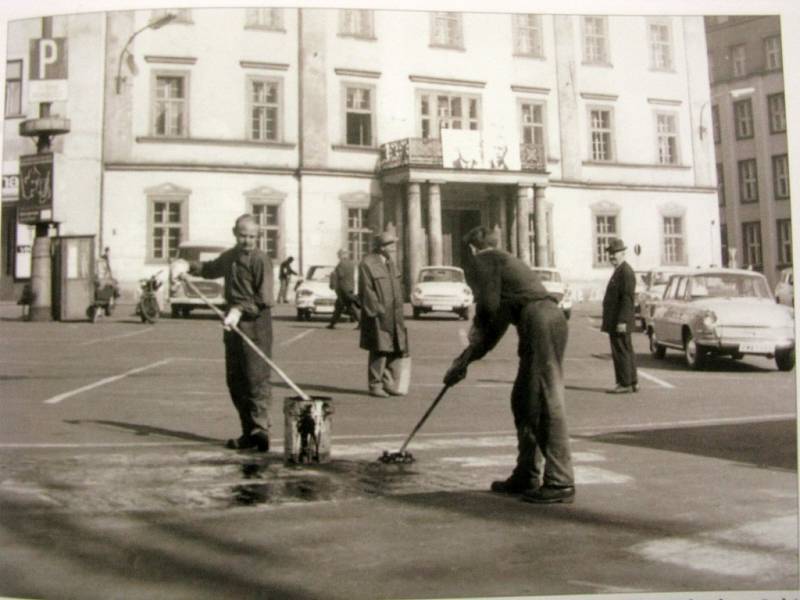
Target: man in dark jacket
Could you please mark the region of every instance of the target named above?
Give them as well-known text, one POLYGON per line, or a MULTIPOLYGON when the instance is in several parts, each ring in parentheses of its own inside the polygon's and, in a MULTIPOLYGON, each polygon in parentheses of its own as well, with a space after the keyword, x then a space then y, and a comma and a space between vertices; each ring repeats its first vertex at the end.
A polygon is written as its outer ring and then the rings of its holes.
POLYGON ((509 478, 491 483, 491 490, 498 493, 521 494, 524 500, 537 503, 573 502, 575 496, 574 477, 564 404, 564 388, 562 363, 567 340, 567 324, 564 315, 537 277, 524 262, 497 248, 498 240, 496 232, 479 226, 468 233, 465 240, 473 249, 474 255, 467 269, 467 280, 476 297, 476 310, 469 336, 469 345, 453 362, 444 377, 444 384, 453 385, 466 376, 469 363, 481 358, 494 348, 512 323, 517 327, 519 364, 511 396, 511 404, 518 441, 518 454, 516 467, 509 478), (544 458, 543 474, 537 459, 537 447, 544 458))
POLYGON ((290 256, 279 265, 279 291, 277 301, 277 303, 287 303, 287 294, 290 277, 293 275, 297 275, 297 272, 292 269, 291 265, 294 260, 293 256, 290 256))
POLYGON ((602 322, 601 331, 608 333, 615 373, 616 386, 607 393, 629 393, 638 391, 638 383, 634 349, 632 345, 631 335, 634 325, 634 311, 636 282, 634 271, 625 260, 626 245, 620 238, 611 238, 607 249, 611 263, 615 268, 607 286, 603 302, 602 322))
POLYGON ((334 329, 342 312, 347 312, 355 321, 359 321, 360 317, 358 307, 358 300, 355 294, 355 264, 349 257, 347 251, 342 249, 337 254, 339 261, 331 275, 330 287, 335 291, 337 297, 336 302, 332 316, 327 328, 334 329))
POLYGON ((386 397, 390 395, 403 395, 398 389, 402 359, 408 352, 407 334, 403 314, 403 292, 400 279, 401 275, 391 258, 390 249, 397 240, 392 234, 385 232, 375 236, 373 243, 373 251, 364 256, 359 266, 359 299, 361 304, 360 337, 360 347, 369 351, 368 366, 368 382, 370 395, 378 397, 386 397))
POLYGON ((233 231, 237 244, 212 261, 187 263, 181 260, 173 262, 171 269, 174 278, 186 272, 209 279, 224 277, 224 293, 228 309, 223 324, 225 328, 223 339, 225 348, 226 382, 231 398, 240 418, 242 436, 227 441, 226 446, 232 449, 256 448, 263 452, 269 451, 270 411, 271 399, 270 368, 242 339, 231 327, 236 326, 256 344, 267 356, 271 356, 272 339, 273 269, 269 256, 257 248, 258 226, 253 216, 246 213, 237 219, 233 231))

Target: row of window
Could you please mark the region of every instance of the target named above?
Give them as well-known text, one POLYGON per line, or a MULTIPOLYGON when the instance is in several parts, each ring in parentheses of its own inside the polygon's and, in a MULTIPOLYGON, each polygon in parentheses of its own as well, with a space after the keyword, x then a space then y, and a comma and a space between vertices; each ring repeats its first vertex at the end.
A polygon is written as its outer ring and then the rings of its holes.
MULTIPOLYGON (((751 97, 733 102, 734 127, 735 137, 738 140, 754 138, 755 132, 755 123, 751 97)), ((767 95, 767 102, 769 129, 771 134, 784 133, 787 127, 785 101, 784 92, 767 95)), ((712 121, 714 144, 721 144, 721 123, 719 115, 719 107, 715 104, 712 108, 712 121)))
MULTIPOLYGON (((741 203, 754 203, 759 201, 759 193, 757 163, 755 158, 738 161, 739 198, 741 203)), ((778 200, 786 200, 790 198, 789 166, 787 154, 772 155, 772 178, 774 198, 778 200)), ((717 163, 718 198, 720 207, 726 204, 726 196, 724 182, 724 171, 722 163, 717 163)))
MULTIPOLYGON (((763 271, 763 253, 761 225, 761 221, 750 221, 741 223, 743 248, 741 259, 737 259, 737 264, 747 267, 751 267, 759 271, 763 271)), ((776 255, 778 268, 792 264, 792 233, 791 218, 776 219, 776 255)), ((720 229, 722 256, 722 263, 726 268, 730 263, 727 225, 722 224, 720 229)))
MULTIPOLYGON (((728 68, 728 72, 733 78, 742 77, 758 70, 761 64, 757 64, 753 57, 748 57, 748 46, 744 42, 726 48, 722 57, 717 56, 712 50, 708 52, 710 79, 712 83, 721 79, 721 68, 723 64, 728 68), (725 64, 718 61, 724 60, 725 64)), ((778 71, 782 69, 782 58, 781 39, 780 35, 774 35, 763 38, 763 69, 767 71, 778 71)))
MULTIPOLYGON (((660 260, 662 266, 685 265, 689 262, 686 253, 686 234, 684 226, 684 217, 680 215, 661 215, 661 245, 660 260)), ((602 267, 611 265, 610 258, 607 248, 611 239, 620 237, 619 224, 619 212, 598 214, 594 214, 594 236, 593 261, 595 267, 602 267)))
MULTIPOLYGON (((541 14, 511 14, 511 33, 515 55, 544 58, 544 47, 541 14)), ((607 65, 611 63, 608 27, 608 16, 586 16, 582 18, 583 48, 583 63, 588 64, 600 64, 607 65)), ((671 19, 667 17, 657 18, 647 18, 650 69, 673 71, 674 63, 671 19)), ((430 12, 430 46, 464 50, 464 41, 462 12, 430 12)), ((365 9, 339 9, 338 34, 343 36, 373 40, 375 36, 374 11, 365 9)), ((284 31, 283 18, 283 9, 246 8, 245 27, 284 31)), ((154 11, 153 19, 157 19, 169 13, 176 14, 175 22, 191 23, 191 9, 162 9, 154 11)))

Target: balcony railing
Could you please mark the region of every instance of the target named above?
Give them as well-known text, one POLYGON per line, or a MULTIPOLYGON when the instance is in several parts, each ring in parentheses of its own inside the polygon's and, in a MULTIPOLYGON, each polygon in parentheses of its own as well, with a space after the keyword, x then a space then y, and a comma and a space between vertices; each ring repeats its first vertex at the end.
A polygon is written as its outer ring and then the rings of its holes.
MULTIPOLYGON (((439 139, 405 138, 380 145, 380 170, 387 170, 398 167, 443 167, 442 145, 439 139)), ((521 170, 528 171, 542 172, 546 170, 546 160, 543 146, 539 144, 528 144, 522 143, 520 147, 520 162, 521 170)))

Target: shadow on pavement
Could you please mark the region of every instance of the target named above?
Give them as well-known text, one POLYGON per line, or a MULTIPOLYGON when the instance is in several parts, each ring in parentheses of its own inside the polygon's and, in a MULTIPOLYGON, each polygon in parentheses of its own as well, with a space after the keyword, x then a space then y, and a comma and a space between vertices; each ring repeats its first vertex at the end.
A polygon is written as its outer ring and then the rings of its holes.
POLYGON ((87 423, 112 426, 132 432, 140 436, 156 435, 192 441, 201 442, 222 443, 222 440, 180 431, 171 430, 163 428, 148 425, 108 420, 78 419, 69 419, 64 421, 69 424, 78 425, 87 423))
POLYGON ((592 436, 576 436, 596 442, 633 446, 675 452, 679 452, 744 463, 748 463, 760 468, 770 468, 795 472, 797 468, 797 457, 796 420, 782 420, 756 423, 731 424, 652 430, 617 432, 592 436))

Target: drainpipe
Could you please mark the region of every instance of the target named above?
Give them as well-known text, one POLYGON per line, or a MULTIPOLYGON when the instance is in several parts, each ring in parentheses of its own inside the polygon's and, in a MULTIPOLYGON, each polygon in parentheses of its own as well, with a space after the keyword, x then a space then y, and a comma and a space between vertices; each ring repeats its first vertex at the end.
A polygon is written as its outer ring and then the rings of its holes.
POLYGON ((298 128, 297 132, 298 138, 297 142, 298 154, 298 165, 296 173, 297 181, 298 205, 298 272, 301 278, 304 272, 303 253, 303 187, 304 145, 303 100, 303 49, 302 22, 303 12, 302 8, 298 7, 297 11, 298 60, 297 67, 298 89, 298 128))

